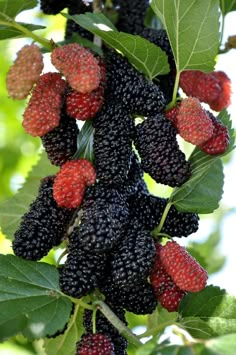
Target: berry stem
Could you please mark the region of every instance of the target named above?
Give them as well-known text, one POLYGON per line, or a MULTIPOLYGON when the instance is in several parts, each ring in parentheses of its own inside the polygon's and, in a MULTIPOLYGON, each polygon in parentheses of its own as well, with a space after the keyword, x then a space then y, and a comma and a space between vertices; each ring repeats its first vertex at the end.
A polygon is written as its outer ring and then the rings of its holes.
MULTIPOLYGON (((165 208, 160 221, 159 225, 152 231, 152 235, 155 236, 161 235, 160 234, 161 230, 164 224, 167 217, 169 211, 172 205, 172 203, 170 202, 168 202, 165 208)), ((170 237, 167 235, 166 235, 166 236, 170 237)))
POLYGON ((178 71, 177 69, 175 80, 174 88, 173 90, 172 101, 167 105, 166 110, 166 111, 172 108, 176 105, 177 95, 178 89, 179 87, 179 83, 181 71, 178 71))
POLYGON ((92 319, 93 329, 92 328, 93 334, 96 334, 96 316, 97 310, 96 307, 93 311, 92 315, 92 319))
POLYGON ((67 256, 68 251, 66 248, 61 254, 58 259, 56 263, 56 267, 58 268, 62 259, 66 254, 67 256))
POLYGON ((72 302, 77 305, 83 307, 81 308, 92 310, 93 312, 94 308, 94 307, 86 303, 80 299, 78 299, 68 296, 67 295, 63 293, 62 295, 65 297, 66 297, 72 301, 70 302, 72 302))
POLYGON ((178 325, 178 324, 172 320, 170 321, 165 322, 160 325, 148 330, 143 333, 139 335, 138 336, 139 339, 141 339, 145 337, 154 336, 159 333, 163 331, 166 327, 173 325, 179 326, 178 325))
POLYGON ((39 36, 32 32, 22 25, 16 22, 5 14, 1 12, 0 15, 6 19, 5 21, 0 21, 0 25, 4 25, 9 27, 13 27, 15 28, 26 35, 26 37, 32 38, 35 41, 41 44, 50 51, 55 47, 55 43, 51 40, 47 40, 39 36))
POLYGON ((131 343, 136 347, 141 347, 142 343, 135 334, 132 333, 123 323, 112 311, 103 301, 98 300, 94 302, 94 304, 103 314, 109 321, 119 332, 122 335, 131 343))

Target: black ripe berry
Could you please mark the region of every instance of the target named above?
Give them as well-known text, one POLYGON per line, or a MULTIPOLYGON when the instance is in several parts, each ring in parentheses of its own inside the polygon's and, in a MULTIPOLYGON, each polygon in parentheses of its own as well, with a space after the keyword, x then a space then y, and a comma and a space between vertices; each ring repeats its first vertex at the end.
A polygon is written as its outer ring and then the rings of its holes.
POLYGON ((54 177, 49 177, 42 180, 37 198, 31 204, 28 212, 24 214, 19 228, 15 234, 15 238, 13 242, 13 248, 15 255, 19 256, 25 259, 34 260, 39 260, 49 252, 52 247, 58 245, 62 240, 65 235, 68 224, 74 212, 72 209, 67 209, 58 207, 53 197, 53 192, 52 188, 54 180, 54 177))

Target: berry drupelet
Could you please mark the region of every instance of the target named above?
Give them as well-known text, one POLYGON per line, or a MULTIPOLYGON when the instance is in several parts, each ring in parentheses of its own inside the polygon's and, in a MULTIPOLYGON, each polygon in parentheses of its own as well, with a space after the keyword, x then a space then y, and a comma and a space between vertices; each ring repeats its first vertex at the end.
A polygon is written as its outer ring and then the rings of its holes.
POLYGON ((77 344, 77 350, 75 355, 101 355, 99 354, 108 355, 115 355, 114 350, 114 346, 111 341, 110 338, 105 335, 101 333, 97 333, 95 334, 91 334, 83 335, 81 339, 77 344))
POLYGON ((48 177, 42 180, 37 198, 35 200, 30 206, 29 211, 23 215, 19 229, 15 232, 15 238, 13 242, 13 248, 15 255, 19 256, 25 259, 34 260, 39 260, 48 253, 53 246, 57 246, 62 240, 66 232, 68 224, 73 215, 74 209, 67 209, 58 207, 56 202, 53 197, 52 187, 54 181, 54 177, 48 177))

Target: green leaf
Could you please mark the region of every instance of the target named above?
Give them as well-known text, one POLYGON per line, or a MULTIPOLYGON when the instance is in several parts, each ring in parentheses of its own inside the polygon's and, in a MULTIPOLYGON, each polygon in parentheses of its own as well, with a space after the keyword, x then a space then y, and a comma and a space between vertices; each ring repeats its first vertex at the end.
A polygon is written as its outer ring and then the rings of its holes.
POLYGON ((185 296, 180 305, 179 310, 180 316, 181 314, 180 322, 192 336, 199 338, 206 339, 213 337, 232 333, 236 332, 236 297, 227 294, 225 290, 221 290, 219 287, 209 286, 200 292, 196 293, 190 293, 185 296))
POLYGON ((47 335, 52 335, 57 331, 63 329, 70 315, 72 306, 72 302, 62 294, 59 287, 59 277, 58 272, 55 267, 44 263, 39 263, 31 261, 27 261, 12 255, 0 255, 0 341, 1 341, 21 331, 27 338, 32 339, 43 337, 47 335))
POLYGON ((220 4, 221 10, 223 14, 224 15, 225 15, 230 12, 236 10, 236 0, 220 0, 220 4))
POLYGON ((192 163, 192 175, 189 180, 180 187, 173 190, 173 192, 170 197, 170 202, 173 203, 178 210, 184 212, 210 213, 217 209, 223 193, 223 182, 224 184, 223 165, 221 159, 207 155, 196 147, 190 158, 190 162, 192 163))
POLYGON ((37 6, 38 3, 37 0, 19 0, 15 1, 9 0, 0 0, 0 19, 1 19, 5 18, 4 14, 11 18, 15 18, 16 15, 25 10, 31 9, 37 6))
POLYGON ((229 334, 212 339, 205 342, 205 345, 207 349, 209 349, 217 354, 224 354, 231 355, 235 355, 236 334, 236 333, 233 334, 229 334))
POLYGON ((165 52, 160 48, 139 36, 129 34, 122 32, 118 32, 110 21, 102 14, 90 13, 72 16, 64 14, 64 16, 75 21, 78 24, 99 37, 112 47, 120 51, 130 62, 135 68, 143 73, 151 79, 152 79, 158 75, 165 74, 169 72, 168 58, 165 52))
POLYGON ((73 157, 73 159, 85 158, 86 159, 92 162, 94 158, 93 149, 93 141, 94 129, 92 124, 92 120, 87 120, 84 124, 78 135, 77 140, 77 150, 73 157))
MULTIPOLYGON (((13 27, 2 25, 0 25, 0 40, 3 40, 13 38, 18 38, 29 37, 21 31, 13 27)), ((21 23, 21 25, 22 25, 30 31, 33 31, 43 29, 46 27, 44 26, 31 24, 21 23)))
POLYGON ((40 182, 41 179, 46 176, 55 174, 58 170, 58 167, 52 166, 47 158, 45 153, 43 153, 38 163, 34 166, 32 170, 29 174, 24 185, 15 196, 8 200, 0 203, 0 223, 3 232, 9 239, 13 239, 13 236, 19 225, 21 220, 22 215, 28 211, 30 203, 32 203, 36 196, 37 195, 40 182))
POLYGON ((219 4, 218 0, 174 0, 170 1, 162 0, 153 0, 151 4, 152 8, 163 24, 167 32, 175 58, 177 71, 178 72, 189 69, 194 70, 199 70, 208 72, 213 71, 215 64, 215 58, 218 52, 219 44, 219 4))
POLYGON ((47 355, 74 355, 76 351, 76 343, 80 338, 82 334, 83 330, 82 323, 83 313, 79 306, 77 305, 73 314, 69 322, 65 333, 55 338, 47 339, 44 341, 44 345, 45 351, 47 355))

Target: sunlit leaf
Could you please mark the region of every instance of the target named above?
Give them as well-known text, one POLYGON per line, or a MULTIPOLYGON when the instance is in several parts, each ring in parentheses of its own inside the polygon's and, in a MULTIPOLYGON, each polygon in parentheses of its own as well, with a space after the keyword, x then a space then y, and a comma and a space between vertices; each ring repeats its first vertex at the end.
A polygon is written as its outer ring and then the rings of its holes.
POLYGON ((197 0, 174 0, 170 1, 162 0, 153 0, 151 4, 152 8, 163 24, 167 31, 176 62, 177 72, 189 69, 193 70, 212 71, 215 65, 215 58, 218 52, 219 42, 219 4, 218 0, 197 0))
POLYGON ((236 332, 236 297, 227 294, 226 291, 214 286, 209 286, 200 292, 187 294, 182 301, 179 308, 179 312, 181 315, 181 323, 193 337, 207 339, 216 336, 228 334, 236 332))

